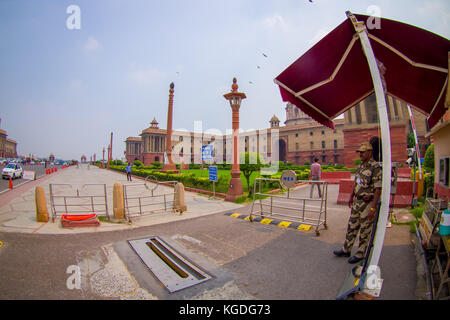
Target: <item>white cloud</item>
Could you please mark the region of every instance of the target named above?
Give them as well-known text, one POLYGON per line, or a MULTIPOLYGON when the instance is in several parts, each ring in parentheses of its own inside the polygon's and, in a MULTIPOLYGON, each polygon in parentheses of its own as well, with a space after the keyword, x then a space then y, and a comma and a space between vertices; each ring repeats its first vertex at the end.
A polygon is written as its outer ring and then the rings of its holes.
POLYGON ((133 70, 128 73, 128 78, 134 83, 139 86, 148 86, 152 84, 165 78, 166 77, 165 73, 162 72, 157 69, 153 68, 138 68, 134 70, 133 70))
POLYGON ((90 36, 84 45, 84 47, 83 48, 85 53, 95 52, 101 49, 102 47, 102 46, 99 41, 92 36, 90 36))
POLYGON ((281 15, 277 14, 274 14, 273 16, 266 18, 263 21, 263 25, 267 28, 269 29, 280 28, 283 32, 287 32, 288 30, 288 26, 284 19, 281 15))

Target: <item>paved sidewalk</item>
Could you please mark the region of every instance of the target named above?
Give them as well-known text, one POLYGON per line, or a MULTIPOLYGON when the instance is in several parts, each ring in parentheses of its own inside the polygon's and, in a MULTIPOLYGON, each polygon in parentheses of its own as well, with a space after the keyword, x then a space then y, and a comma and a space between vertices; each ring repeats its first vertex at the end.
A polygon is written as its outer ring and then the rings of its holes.
MULTIPOLYGON (((58 217, 55 222, 51 221, 52 210, 50 200, 49 184, 69 184, 73 186, 53 188, 56 195, 76 195, 78 188, 80 195, 93 194, 98 195, 103 186, 86 186, 90 184, 106 184, 108 213, 110 217, 114 218, 112 193, 114 183, 118 182, 124 185, 133 184, 141 197, 144 193, 150 195, 150 191, 144 187, 144 180, 134 177, 132 182, 127 181, 126 175, 117 172, 100 169, 94 166, 81 165, 80 168, 70 167, 35 181, 30 182, 0 195, 0 231, 45 234, 62 234, 110 231, 128 229, 193 218, 230 210, 235 210, 244 206, 218 199, 211 199, 203 195, 185 191, 185 198, 187 210, 181 214, 170 210, 165 212, 153 213, 132 219, 132 223, 125 222, 117 223, 102 221, 100 225, 95 227, 62 228, 58 217), (47 207, 49 214, 49 223, 36 222, 35 186, 43 186, 46 194, 47 207)), ((155 195, 173 192, 173 188, 160 185, 155 191, 155 195)), ((155 184, 146 182, 152 188, 155 184)))

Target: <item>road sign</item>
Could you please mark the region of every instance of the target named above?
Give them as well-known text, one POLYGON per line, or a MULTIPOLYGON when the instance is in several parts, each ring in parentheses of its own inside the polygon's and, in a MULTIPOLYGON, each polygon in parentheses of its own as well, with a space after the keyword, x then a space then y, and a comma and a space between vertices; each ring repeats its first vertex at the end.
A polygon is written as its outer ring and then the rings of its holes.
POLYGON ((291 170, 288 170, 283 172, 280 178, 280 182, 282 186, 288 189, 294 187, 297 181, 297 176, 295 172, 291 170))
POLYGON ((210 166, 209 169, 209 181, 217 182, 218 180, 218 175, 217 166, 210 166))
POLYGON ((202 161, 214 160, 213 159, 213 146, 211 143, 210 145, 206 145, 202 146, 202 161))

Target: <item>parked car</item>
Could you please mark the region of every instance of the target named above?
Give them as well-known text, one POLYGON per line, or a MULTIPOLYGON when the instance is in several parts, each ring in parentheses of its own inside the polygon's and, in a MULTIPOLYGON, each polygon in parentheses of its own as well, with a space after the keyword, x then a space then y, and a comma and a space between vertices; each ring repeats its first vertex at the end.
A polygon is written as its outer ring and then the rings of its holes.
POLYGON ((14 179, 19 177, 22 178, 23 174, 23 168, 18 164, 13 163, 9 163, 3 168, 2 173, 2 178, 5 179, 9 179, 10 176, 13 180, 14 179))

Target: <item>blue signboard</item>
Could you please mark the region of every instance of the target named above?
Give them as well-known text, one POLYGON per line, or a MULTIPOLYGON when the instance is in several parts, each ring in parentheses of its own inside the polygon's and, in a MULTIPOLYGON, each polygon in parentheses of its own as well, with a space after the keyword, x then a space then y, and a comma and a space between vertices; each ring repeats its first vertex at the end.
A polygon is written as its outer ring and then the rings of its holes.
POLYGON ((217 182, 218 180, 218 173, 217 166, 210 166, 209 169, 209 181, 212 181, 217 182))
POLYGON ((208 145, 202 146, 202 161, 214 160, 213 159, 213 145, 212 144, 208 145))

